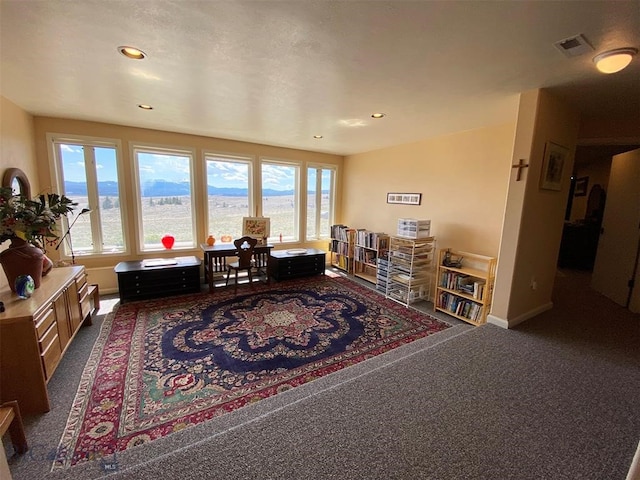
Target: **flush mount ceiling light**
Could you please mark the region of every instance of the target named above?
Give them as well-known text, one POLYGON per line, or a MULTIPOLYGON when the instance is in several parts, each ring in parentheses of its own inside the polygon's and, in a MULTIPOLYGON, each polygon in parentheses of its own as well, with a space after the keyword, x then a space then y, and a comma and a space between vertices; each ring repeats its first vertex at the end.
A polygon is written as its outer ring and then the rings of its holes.
POLYGON ((385 114, 383 113, 374 113, 370 116, 373 118, 378 119, 385 117, 385 114))
POLYGON ((314 135, 313 138, 316 139, 321 139, 324 137, 321 135, 314 135))
POLYGON ((593 60, 597 68, 600 72, 608 74, 615 73, 622 70, 630 64, 634 55, 638 53, 638 49, 627 47, 629 48, 623 48, 607 51, 600 54, 593 58, 593 60))
POLYGON ((137 106, 141 109, 146 110, 152 110, 153 108, 152 106, 145 104, 140 104, 137 106))
POLYGON ((137 48, 128 46, 118 46, 118 50, 120 53, 128 58, 133 59, 140 60, 146 58, 147 55, 141 50, 137 48))

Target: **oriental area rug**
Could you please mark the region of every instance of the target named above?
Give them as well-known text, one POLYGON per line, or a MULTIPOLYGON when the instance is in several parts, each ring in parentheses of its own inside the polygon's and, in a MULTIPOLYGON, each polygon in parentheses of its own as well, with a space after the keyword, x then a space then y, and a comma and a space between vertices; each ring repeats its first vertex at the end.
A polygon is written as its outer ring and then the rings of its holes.
POLYGON ((236 296, 231 289, 219 289, 213 294, 196 294, 155 300, 126 303, 107 315, 82 377, 53 466, 57 469, 108 456, 157 439, 326 375, 417 339, 447 329, 449 325, 430 316, 387 299, 374 291, 345 278, 323 275, 302 280, 239 288, 236 296))

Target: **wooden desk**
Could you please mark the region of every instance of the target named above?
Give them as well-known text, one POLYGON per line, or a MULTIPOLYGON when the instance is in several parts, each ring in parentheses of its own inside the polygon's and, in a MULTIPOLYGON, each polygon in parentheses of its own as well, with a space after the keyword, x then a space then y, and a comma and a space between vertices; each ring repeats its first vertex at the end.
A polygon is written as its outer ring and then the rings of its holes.
MULTIPOLYGON (((222 274, 227 272, 227 257, 237 257, 237 251, 233 243, 221 243, 210 246, 203 242, 200 246, 204 253, 204 271, 205 279, 208 283, 210 292, 214 292, 214 274, 222 274)), ((269 254, 274 245, 269 244, 265 245, 257 245, 254 249, 254 256, 255 266, 259 272, 266 274, 269 258, 269 254)))

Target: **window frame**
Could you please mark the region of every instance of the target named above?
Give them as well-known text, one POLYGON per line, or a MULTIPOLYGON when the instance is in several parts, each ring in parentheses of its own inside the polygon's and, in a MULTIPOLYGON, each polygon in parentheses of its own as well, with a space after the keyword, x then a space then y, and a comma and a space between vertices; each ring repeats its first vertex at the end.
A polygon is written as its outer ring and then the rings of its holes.
MULTIPOLYGON (((90 210, 92 242, 94 248, 90 251, 78 250, 74 248, 74 257, 93 258, 100 257, 104 255, 129 255, 129 234, 126 227, 128 223, 128 214, 126 208, 120 208, 120 214, 123 243, 123 250, 111 251, 104 251, 101 215, 101 209, 97 181, 97 173, 94 148, 113 148, 115 153, 118 187, 118 198, 120 205, 126 205, 127 197, 124 181, 125 177, 122 152, 122 142, 118 139, 111 138, 64 134, 50 132, 46 134, 50 173, 53 183, 59 192, 65 192, 62 159, 59 153, 59 146, 65 144, 81 146, 85 149, 90 146, 91 150, 90 157, 92 168, 87 169, 86 159, 87 151, 85 150, 85 173, 87 177, 87 199, 90 210)), ((73 259, 68 246, 65 242, 59 250, 61 259, 73 259)), ((61 220, 62 232, 68 231, 70 224, 68 216, 63 216, 61 220)))
POLYGON ((137 153, 140 152, 150 154, 185 156, 189 158, 189 164, 190 170, 189 174, 190 190, 192 241, 190 245, 174 245, 171 250, 174 251, 191 251, 197 248, 199 244, 197 233, 197 206, 195 182, 195 169, 196 149, 188 147, 181 147, 149 143, 145 142, 131 141, 129 147, 131 163, 132 193, 135 203, 135 222, 137 227, 136 254, 144 254, 162 252, 167 250, 161 245, 157 248, 146 248, 144 242, 143 214, 142 213, 142 199, 140 185, 139 167, 137 153))
POLYGON ((310 170, 316 170, 316 210, 315 227, 316 237, 307 237, 307 225, 309 221, 308 214, 308 207, 305 201, 305 215, 304 238, 305 242, 326 240, 331 238, 331 232, 327 231, 325 237, 320 233, 321 229, 321 208, 320 208, 322 197, 322 175, 317 175, 324 170, 328 170, 332 172, 329 189, 330 203, 329 222, 329 226, 335 223, 335 216, 336 190, 338 170, 337 165, 317 163, 309 163, 305 166, 307 170, 306 175, 307 182, 305 199, 309 193, 308 176, 310 170))
MULTIPOLYGON (((209 208, 208 177, 208 161, 222 161, 239 164, 246 164, 248 167, 248 180, 247 184, 248 192, 248 209, 247 216, 252 216, 256 209, 256 205, 255 170, 256 160, 255 156, 232 153, 227 153, 210 150, 205 150, 202 155, 203 163, 203 180, 202 184, 206 206, 205 211, 205 221, 204 225, 206 237, 214 230, 210 221, 211 212, 209 208)), ((240 217, 239 224, 241 226, 242 219, 240 217)))
MULTIPOLYGON (((259 176, 256 176, 258 185, 259 205, 257 216, 269 216, 264 213, 263 197, 264 186, 263 179, 263 165, 285 166, 295 168, 294 193, 294 212, 295 224, 293 228, 296 238, 292 240, 281 241, 278 234, 273 230, 273 221, 271 221, 271 229, 270 236, 267 241, 271 243, 279 242, 277 243, 288 243, 292 244, 301 243, 305 237, 306 223, 306 218, 302 218, 306 211, 306 206, 301 206, 302 174, 302 169, 304 165, 302 161, 279 159, 265 156, 259 158, 259 176)), ((306 177, 304 181, 306 185, 306 177)))

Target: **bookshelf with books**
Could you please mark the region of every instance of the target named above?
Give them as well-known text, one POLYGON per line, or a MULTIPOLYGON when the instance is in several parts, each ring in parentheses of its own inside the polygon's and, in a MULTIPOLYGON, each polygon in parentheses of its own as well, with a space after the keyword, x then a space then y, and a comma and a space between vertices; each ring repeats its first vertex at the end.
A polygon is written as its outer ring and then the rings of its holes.
POLYGON ((353 273, 353 260, 354 250, 355 230, 344 225, 331 225, 331 239, 329 247, 331 260, 331 265, 348 273, 353 273))
POLYGON ((416 239, 405 238, 397 236, 391 236, 389 241, 388 270, 386 296, 407 306, 421 300, 429 301, 435 251, 435 237, 428 237, 416 239))
POLYGON ((435 310, 444 312, 466 322, 476 325, 484 324, 491 306, 491 302, 495 277, 496 262, 495 258, 476 254, 448 249, 443 249, 439 251, 434 300, 434 306, 435 310))
POLYGON ((359 229, 355 231, 354 255, 354 275, 367 281, 375 284, 377 281, 377 260, 379 256, 384 256, 389 247, 389 237, 387 234, 374 232, 363 229, 359 229))

